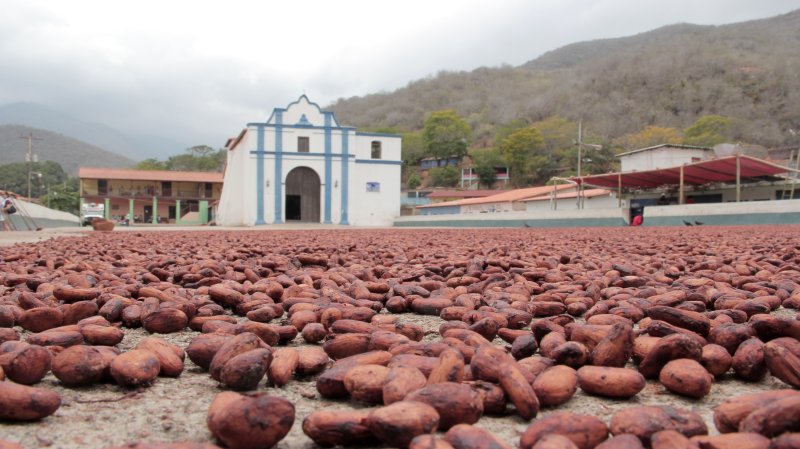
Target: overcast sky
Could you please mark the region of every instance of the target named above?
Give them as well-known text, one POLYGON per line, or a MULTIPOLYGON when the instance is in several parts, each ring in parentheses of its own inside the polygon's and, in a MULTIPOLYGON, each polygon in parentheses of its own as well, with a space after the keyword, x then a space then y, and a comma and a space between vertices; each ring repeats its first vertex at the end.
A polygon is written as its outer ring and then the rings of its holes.
MULTIPOLYGON (((104 123, 129 134, 159 134, 185 145, 208 144, 218 148, 248 122, 264 121, 274 107, 282 107, 305 92, 311 100, 325 106, 340 98, 393 90, 443 70, 470 70, 483 66, 518 65, 561 46, 580 41, 630 35, 674 23, 723 24, 773 16, 800 8, 800 0, 409 0, 391 2, 376 0, 224 1, 0 0, 0 105, 15 102, 36 102, 87 121, 104 123)), ((164 149, 169 154, 181 149, 164 149)))

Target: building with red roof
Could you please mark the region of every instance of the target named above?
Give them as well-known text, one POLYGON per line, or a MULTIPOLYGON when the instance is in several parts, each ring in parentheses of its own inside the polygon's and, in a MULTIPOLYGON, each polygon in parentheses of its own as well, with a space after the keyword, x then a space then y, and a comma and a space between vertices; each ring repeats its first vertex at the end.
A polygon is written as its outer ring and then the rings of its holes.
POLYGON ((103 215, 106 219, 126 220, 133 223, 167 224, 204 224, 212 220, 209 204, 219 200, 222 189, 223 174, 216 172, 189 172, 158 170, 142 170, 81 167, 78 174, 80 181, 81 211, 90 210, 103 215))

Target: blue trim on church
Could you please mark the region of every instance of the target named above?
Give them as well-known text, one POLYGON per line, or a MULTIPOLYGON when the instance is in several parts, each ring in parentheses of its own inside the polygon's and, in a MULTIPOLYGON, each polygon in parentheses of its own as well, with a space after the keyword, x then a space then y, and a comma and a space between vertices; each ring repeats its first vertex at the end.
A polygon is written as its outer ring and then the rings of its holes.
POLYGON ((401 161, 384 160, 374 159, 356 159, 354 163, 361 164, 372 164, 395 165, 401 165, 404 163, 401 161))
MULTIPOLYGON (((292 157, 300 156, 298 157, 323 157, 327 154, 323 152, 312 152, 306 153, 292 152, 282 153, 292 157)), ((264 155, 275 155, 278 153, 274 151, 261 151, 253 150, 248 153, 256 156, 260 153, 264 155)), ((344 156, 341 154, 335 153, 331 153, 331 158, 340 158, 344 156)), ((350 154, 345 156, 350 158, 354 158, 357 156, 350 154)))
POLYGON ((349 225, 348 216, 349 183, 349 161, 351 156, 349 154, 349 132, 346 130, 342 130, 342 140, 341 144, 342 150, 341 185, 342 189, 341 194, 341 214, 340 225, 349 225))
POLYGON ((264 164, 264 126, 260 124, 257 128, 257 150, 256 160, 257 196, 256 194, 257 207, 256 211, 257 213, 255 225, 261 225, 266 224, 264 217, 264 191, 265 187, 264 164))
POLYGON ((325 172, 324 175, 325 182, 324 193, 324 205, 323 224, 331 224, 331 210, 332 188, 332 144, 331 140, 332 136, 331 132, 332 118, 333 114, 330 112, 324 112, 325 127, 324 138, 324 150, 325 154, 324 167, 325 172))
POLYGON ((283 223, 282 216, 283 188, 282 169, 282 145, 283 111, 275 109, 275 165, 274 188, 275 195, 274 198, 274 210, 275 214, 273 223, 278 224, 283 223))
POLYGON ((398 134, 386 133, 361 132, 354 133, 358 136, 364 136, 383 137, 398 138, 402 138, 402 136, 398 134))

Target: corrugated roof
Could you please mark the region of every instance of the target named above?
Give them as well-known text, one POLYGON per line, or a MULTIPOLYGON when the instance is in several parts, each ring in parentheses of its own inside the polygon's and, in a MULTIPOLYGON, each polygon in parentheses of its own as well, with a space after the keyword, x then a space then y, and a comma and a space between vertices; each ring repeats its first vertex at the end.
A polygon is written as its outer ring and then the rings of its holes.
POLYGON ((196 182, 200 182, 223 183, 223 173, 217 172, 197 172, 154 170, 140 170, 88 167, 80 167, 78 177, 82 179, 104 179, 146 181, 196 182))
MULTIPOLYGON (((588 189, 583 191, 582 196, 587 198, 610 195, 612 191, 605 189, 588 189)), ((561 192, 556 195, 556 199, 568 199, 577 197, 577 191, 572 191, 570 192, 561 192)), ((549 201, 551 198, 551 194, 544 195, 540 195, 535 197, 526 198, 520 201, 549 201)))
MULTIPOLYGON (((420 208, 472 205, 519 201, 525 198, 529 198, 549 193, 555 188, 552 186, 541 186, 535 187, 511 190, 497 194, 479 198, 471 198, 437 203, 428 205, 416 206, 420 208)), ((570 184, 562 184, 555 187, 557 191, 575 188, 570 184)))
POLYGON ((437 190, 427 195, 427 198, 469 198, 484 197, 504 192, 505 191, 491 190, 437 190))
POLYGON ((716 182, 732 182, 736 180, 736 159, 740 160, 740 179, 756 178, 790 172, 795 170, 768 162, 764 160, 743 155, 708 160, 674 167, 644 171, 624 172, 585 176, 580 178, 574 177, 573 181, 599 187, 618 188, 620 181, 623 188, 653 188, 668 185, 678 185, 680 181, 680 171, 683 166, 684 178, 684 183, 688 185, 701 185, 716 182))
POLYGON ((664 147, 668 147, 682 149, 706 150, 713 151, 713 149, 708 147, 695 146, 679 144, 662 144, 653 146, 634 150, 617 154, 616 157, 624 156, 641 152, 653 150, 664 147))

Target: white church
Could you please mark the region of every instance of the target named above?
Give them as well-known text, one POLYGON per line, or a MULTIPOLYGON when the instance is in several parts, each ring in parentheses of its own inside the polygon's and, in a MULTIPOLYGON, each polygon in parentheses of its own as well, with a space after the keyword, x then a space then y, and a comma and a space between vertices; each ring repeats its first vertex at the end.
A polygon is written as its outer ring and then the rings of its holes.
POLYGON ((237 137, 227 140, 227 161, 223 187, 215 221, 222 226, 248 226, 300 222, 362 226, 391 226, 400 211, 401 163, 401 137, 393 134, 358 132, 354 127, 340 126, 332 111, 324 111, 304 95, 284 108, 276 108, 266 122, 249 123, 237 137))

